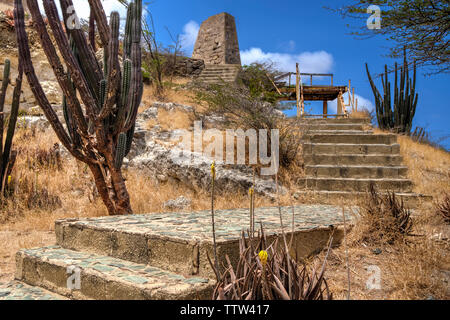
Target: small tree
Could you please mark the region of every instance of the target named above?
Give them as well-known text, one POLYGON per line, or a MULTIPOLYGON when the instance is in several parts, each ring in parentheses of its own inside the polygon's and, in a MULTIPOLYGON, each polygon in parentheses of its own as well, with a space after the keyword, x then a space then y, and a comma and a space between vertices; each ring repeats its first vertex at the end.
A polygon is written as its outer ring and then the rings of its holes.
POLYGON ((91 29, 97 26, 104 52, 105 61, 103 70, 98 62, 91 44, 87 41, 85 32, 77 26, 76 14, 72 12, 73 5, 72 0, 60 0, 64 21, 63 27, 54 0, 43 0, 43 5, 54 40, 65 63, 66 69, 62 64, 50 37, 36 0, 26 0, 33 19, 34 27, 39 35, 40 42, 64 95, 62 103, 67 130, 63 126, 49 102, 38 80, 31 60, 28 39, 25 29, 22 0, 15 0, 14 16, 19 52, 19 60, 22 65, 33 93, 44 113, 62 144, 75 158, 87 164, 93 174, 98 191, 110 215, 132 213, 129 196, 121 170, 123 158, 130 150, 138 108, 141 100, 143 89, 141 67, 141 30, 142 0, 135 0, 128 7, 123 44, 123 69, 119 63, 119 13, 111 12, 109 25, 100 0, 88 0, 89 5, 94 21, 89 24, 91 29))

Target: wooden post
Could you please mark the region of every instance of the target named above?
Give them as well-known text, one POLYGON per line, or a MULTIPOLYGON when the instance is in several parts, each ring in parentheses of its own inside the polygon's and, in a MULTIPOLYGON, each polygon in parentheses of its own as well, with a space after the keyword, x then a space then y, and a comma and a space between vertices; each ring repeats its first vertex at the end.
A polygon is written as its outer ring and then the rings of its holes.
POLYGON ((349 100, 348 105, 351 105, 352 107, 352 112, 354 107, 353 105, 351 97, 351 81, 349 78, 348 85, 348 96, 349 100))
POLYGON ((312 73, 310 76, 310 84, 312 87, 312 73))
POLYGON ((327 100, 324 100, 323 103, 323 118, 327 118, 327 100))
POLYGON ((299 65, 300 64, 296 63, 296 95, 297 113, 297 117, 300 117, 300 90, 299 85, 300 87, 299 74, 299 65))
POLYGON ((342 100, 343 100, 342 96, 342 92, 340 92, 337 99, 337 114, 340 115, 343 113, 343 109, 342 100))
POLYGON ((354 106, 355 104, 355 90, 356 89, 352 88, 353 93, 352 102, 354 106))
POLYGON ((356 113, 357 111, 358 104, 358 100, 356 97, 355 108, 356 113))

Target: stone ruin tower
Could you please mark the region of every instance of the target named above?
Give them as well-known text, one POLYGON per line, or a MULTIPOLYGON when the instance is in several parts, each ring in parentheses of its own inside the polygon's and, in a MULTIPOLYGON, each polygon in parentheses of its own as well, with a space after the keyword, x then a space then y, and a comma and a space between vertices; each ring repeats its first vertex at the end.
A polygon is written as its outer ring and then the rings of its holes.
POLYGON ((234 82, 238 77, 241 65, 240 55, 234 16, 224 12, 210 17, 202 23, 199 31, 192 56, 195 59, 200 59, 204 61, 205 66, 197 80, 207 83, 217 83, 222 81, 229 82, 234 82))
POLYGON ((192 58, 200 59, 204 60, 205 64, 241 64, 235 21, 233 16, 225 12, 210 17, 202 23, 198 35, 193 51, 192 58))

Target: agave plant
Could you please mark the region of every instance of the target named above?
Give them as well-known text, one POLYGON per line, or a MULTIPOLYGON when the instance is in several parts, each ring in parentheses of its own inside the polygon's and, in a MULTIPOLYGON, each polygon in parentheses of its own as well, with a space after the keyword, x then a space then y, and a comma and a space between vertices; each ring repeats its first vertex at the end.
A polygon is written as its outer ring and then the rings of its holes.
MULTIPOLYGON (((213 293, 213 299, 222 300, 323 300, 332 299, 324 274, 326 258, 320 271, 316 269, 309 272, 305 265, 299 265, 291 256, 284 245, 279 245, 277 238, 267 247, 267 239, 262 227, 257 237, 252 238, 250 234, 246 238, 243 231, 240 240, 240 257, 235 269, 231 264, 229 257, 225 257, 228 265, 224 266, 225 270, 219 278, 213 293)), ((217 276, 219 270, 210 262, 217 276)))

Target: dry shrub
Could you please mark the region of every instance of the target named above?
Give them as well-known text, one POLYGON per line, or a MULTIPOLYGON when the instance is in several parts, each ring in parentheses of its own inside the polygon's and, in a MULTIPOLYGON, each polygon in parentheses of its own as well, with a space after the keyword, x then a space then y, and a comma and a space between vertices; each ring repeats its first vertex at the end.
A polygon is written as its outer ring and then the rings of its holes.
POLYGON ((378 193, 375 187, 371 185, 368 191, 359 204, 359 217, 356 228, 352 233, 354 237, 353 241, 374 244, 392 244, 398 240, 405 239, 405 235, 409 235, 412 229, 412 220, 410 216, 410 211, 404 207, 403 201, 398 199, 392 191, 384 195, 378 193))
POLYGON ((49 169, 62 170, 62 163, 59 144, 55 143, 51 148, 44 148, 38 147, 32 150, 26 150, 26 161, 29 168, 34 170, 41 169, 49 169))
MULTIPOLYGON (((225 258, 228 264, 220 277, 213 293, 213 299, 224 300, 332 300, 332 295, 329 291, 327 283, 324 277, 325 260, 320 271, 313 269, 310 273, 305 265, 301 266, 292 258, 284 246, 278 244, 278 238, 268 247, 267 239, 261 226, 261 233, 257 238, 245 237, 243 231, 240 240, 240 258, 235 270, 231 264, 227 254, 225 258), (266 258, 258 255, 265 252, 267 254, 266 258)), ((219 272, 208 257, 210 264, 217 276, 219 272)))
POLYGON ((434 204, 435 210, 435 211, 438 215, 442 217, 447 224, 450 224, 450 193, 446 191, 442 199, 434 204))

